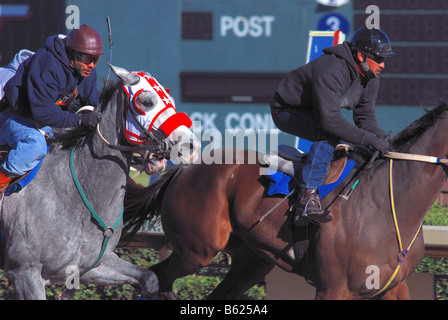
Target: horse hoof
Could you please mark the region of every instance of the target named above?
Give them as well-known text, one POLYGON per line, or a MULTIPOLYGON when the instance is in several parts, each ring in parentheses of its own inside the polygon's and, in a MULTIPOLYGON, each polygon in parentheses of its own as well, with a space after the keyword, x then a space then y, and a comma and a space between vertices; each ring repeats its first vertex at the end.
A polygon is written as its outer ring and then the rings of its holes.
MULTIPOLYGON (((171 292, 158 292, 151 300, 174 300, 174 294, 171 292)), ((142 296, 138 299, 141 300, 149 300, 151 299, 148 299, 144 296, 142 296)))
POLYGON ((159 292, 156 297, 155 300, 174 300, 174 294, 171 292, 159 292))

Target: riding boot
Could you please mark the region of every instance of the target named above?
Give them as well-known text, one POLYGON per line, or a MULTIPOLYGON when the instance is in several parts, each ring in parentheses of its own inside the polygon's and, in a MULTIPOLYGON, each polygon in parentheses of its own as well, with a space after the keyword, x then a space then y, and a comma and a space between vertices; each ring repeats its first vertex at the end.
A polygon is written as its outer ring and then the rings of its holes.
POLYGON ((324 209, 322 209, 317 189, 309 189, 301 188, 299 194, 299 198, 294 219, 294 224, 297 226, 303 226, 304 219, 307 219, 317 223, 324 223, 328 222, 332 220, 334 216, 331 212, 324 209))
POLYGON ((9 184, 14 176, 6 171, 4 168, 1 168, 0 171, 0 194, 4 194, 4 193, 9 185, 9 184))

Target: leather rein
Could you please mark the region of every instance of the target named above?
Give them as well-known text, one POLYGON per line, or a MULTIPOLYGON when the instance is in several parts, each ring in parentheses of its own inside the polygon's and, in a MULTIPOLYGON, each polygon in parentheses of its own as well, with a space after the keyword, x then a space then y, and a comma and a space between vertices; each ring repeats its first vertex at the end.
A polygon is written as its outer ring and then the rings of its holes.
POLYGON ((418 228, 408 245, 404 250, 403 245, 399 227, 398 224, 394 201, 393 180, 393 159, 406 160, 417 161, 444 165, 448 164, 448 159, 416 154, 412 154, 395 152, 386 152, 384 156, 390 158, 389 173, 389 191, 390 195, 391 207, 397 239, 399 248, 399 252, 397 258, 397 263, 395 268, 392 274, 389 278, 385 285, 377 292, 370 297, 371 298, 375 297, 379 295, 385 291, 390 285, 395 278, 399 271, 403 263, 406 256, 420 232, 422 227, 423 221, 420 223, 418 228))
MULTIPOLYGON (((70 153, 69 164, 70 170, 76 187, 81 196, 82 199, 92 216, 99 224, 103 232, 103 241, 99 255, 92 265, 79 274, 82 276, 89 271, 98 265, 104 255, 110 239, 119 225, 123 217, 124 207, 123 205, 121 213, 116 222, 113 226, 108 226, 101 218, 91 205, 80 184, 75 171, 73 158, 76 149, 76 145, 70 153)), ((136 121, 144 132, 150 139, 151 144, 148 144, 143 147, 139 146, 131 146, 113 145, 105 138, 101 132, 99 123, 97 126, 96 130, 103 141, 107 144, 109 148, 127 152, 131 151, 136 152, 142 152, 153 151, 161 156, 168 152, 168 144, 162 140, 166 135, 157 129, 158 138, 146 129, 133 115, 136 121)), ((78 112, 81 112, 87 110, 93 110, 93 107, 90 106, 81 108, 78 112)), ((133 114, 128 105, 125 111, 133 114)), ((120 121, 122 126, 126 118, 123 117, 124 121, 120 121)), ((123 114, 121 111, 116 114, 123 114)), ((3 202, 3 196, 1 200, 3 202)), ((143 161, 145 161, 142 156, 143 161)))

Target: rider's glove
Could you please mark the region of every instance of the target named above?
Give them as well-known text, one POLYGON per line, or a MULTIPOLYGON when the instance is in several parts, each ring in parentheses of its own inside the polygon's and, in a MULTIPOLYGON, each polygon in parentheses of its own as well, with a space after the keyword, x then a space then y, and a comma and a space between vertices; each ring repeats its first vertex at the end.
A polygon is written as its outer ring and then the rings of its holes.
POLYGON ((92 111, 80 115, 78 122, 78 125, 87 127, 91 128, 95 128, 98 123, 100 122, 101 118, 101 113, 100 113, 96 111, 92 111))
POLYGON ((371 146, 375 149, 379 151, 382 155, 385 154, 386 151, 389 147, 389 142, 385 139, 377 138, 372 142, 371 146))

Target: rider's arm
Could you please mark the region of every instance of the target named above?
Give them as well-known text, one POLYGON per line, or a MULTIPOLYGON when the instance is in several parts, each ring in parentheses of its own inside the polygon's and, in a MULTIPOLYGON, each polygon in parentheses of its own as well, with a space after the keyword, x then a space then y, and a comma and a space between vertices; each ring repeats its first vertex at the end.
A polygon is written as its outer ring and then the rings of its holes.
POLYGON ((64 73, 58 73, 56 67, 52 70, 47 69, 42 71, 38 70, 36 65, 31 66, 27 81, 27 88, 31 112, 34 120, 42 126, 63 127, 74 127, 78 125, 78 120, 79 116, 62 110, 56 103, 59 95, 63 92, 66 85, 66 81, 64 73))

